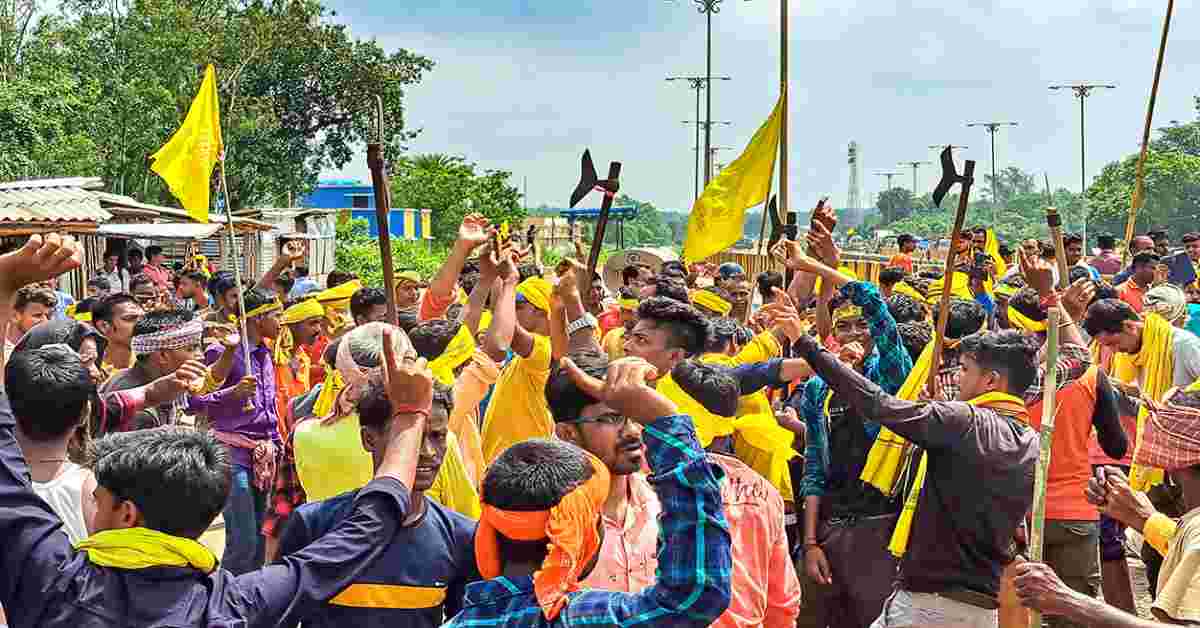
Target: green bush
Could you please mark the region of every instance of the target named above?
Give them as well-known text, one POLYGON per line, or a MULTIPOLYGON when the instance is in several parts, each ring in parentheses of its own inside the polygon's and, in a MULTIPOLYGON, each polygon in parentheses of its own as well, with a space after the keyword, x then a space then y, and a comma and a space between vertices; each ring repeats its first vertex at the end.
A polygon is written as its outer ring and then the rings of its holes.
MULTIPOLYGON (((363 219, 353 219, 338 225, 335 252, 335 266, 339 270, 356 274, 366 286, 383 287, 383 266, 378 241, 369 235, 368 222, 363 219)), ((414 270, 427 280, 441 267, 450 252, 447 246, 429 242, 392 239, 391 244, 394 268, 398 272, 404 270, 414 270)))

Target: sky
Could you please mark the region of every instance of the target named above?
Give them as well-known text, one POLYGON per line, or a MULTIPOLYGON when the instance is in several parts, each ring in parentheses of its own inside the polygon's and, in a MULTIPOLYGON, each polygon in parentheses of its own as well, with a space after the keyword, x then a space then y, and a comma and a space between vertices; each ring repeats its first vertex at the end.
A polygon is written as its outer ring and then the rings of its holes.
MULTIPOLYGON (((1167 0, 793 0, 790 5, 789 189, 793 208, 811 208, 822 195, 844 208, 849 188, 848 143, 859 143, 861 191, 870 200, 886 185, 879 172, 902 172, 893 185, 912 188, 912 168, 897 165, 902 161, 937 161, 932 144, 967 145, 960 158, 977 160, 977 181, 992 168, 987 131, 966 126, 967 122, 1014 121, 1020 124, 996 135, 996 166, 1018 165, 1039 177, 1046 172, 1054 188, 1080 189, 1079 101, 1068 91, 1050 91, 1051 84, 1084 81, 1118 85, 1086 99, 1087 172, 1089 180, 1106 164, 1138 151, 1167 0)), ((580 154, 589 147, 602 177, 609 161, 622 161, 621 192, 666 210, 688 211, 693 201, 694 129, 681 122, 695 119, 695 91, 667 76, 705 74, 705 19, 692 0, 326 0, 356 37, 376 39, 388 52, 403 48, 433 59, 437 66, 407 94, 406 127, 422 130, 410 150, 461 155, 485 168, 511 171, 518 186, 528 185, 528 206, 565 207, 579 176, 580 154)), ((780 0, 722 0, 712 25, 713 73, 733 78, 713 85, 713 119, 733 122, 713 129, 713 145, 732 148, 718 154, 717 162, 732 161, 767 117, 780 93, 780 0)), ((1155 126, 1196 119, 1196 76, 1185 69, 1200 66, 1200 5, 1182 1, 1176 5, 1155 115, 1155 126)), ((918 193, 935 187, 939 174, 931 164, 918 170, 918 193)), ((369 178, 363 157, 330 176, 369 178)))

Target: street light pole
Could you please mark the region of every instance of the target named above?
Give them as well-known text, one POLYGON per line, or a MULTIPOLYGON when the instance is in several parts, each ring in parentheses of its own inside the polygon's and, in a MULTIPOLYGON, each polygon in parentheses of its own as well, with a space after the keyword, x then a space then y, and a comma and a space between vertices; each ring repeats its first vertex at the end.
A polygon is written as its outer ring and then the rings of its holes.
MULTIPOLYGON (((710 76, 672 76, 665 78, 669 82, 684 80, 688 82, 689 88, 696 91, 696 121, 700 120, 700 109, 701 103, 700 92, 710 85, 713 80, 729 81, 732 77, 724 76, 710 76)), ((711 112, 704 122, 697 122, 696 135, 696 146, 700 144, 701 125, 705 126, 705 139, 706 145, 710 142, 711 112)), ((699 198, 701 189, 699 184, 700 160, 700 155, 697 151, 695 161, 695 199, 699 198)), ((707 172, 708 164, 705 160, 705 168, 707 172)), ((708 179, 706 176, 705 182, 707 186, 708 179)), ((711 87, 707 90, 711 94, 711 87)))
MULTIPOLYGON (((695 157, 695 199, 698 199, 701 193, 699 181, 700 171, 700 155, 698 149, 694 149, 695 157)), ((686 120, 681 122, 686 125, 695 125, 696 129, 696 146, 699 146, 701 128, 706 126, 706 122, 698 119, 696 120, 686 120)), ((721 125, 728 126, 732 125, 732 121, 712 121, 711 125, 721 125)), ((699 114, 699 100, 697 103, 697 114, 699 114)))
POLYGON ((1080 136, 1081 176, 1082 231, 1082 236, 1087 243, 1087 232, 1088 214, 1086 194, 1086 169, 1085 130, 1085 101, 1094 89, 1115 89, 1116 85, 1092 83, 1073 83, 1069 84, 1051 85, 1049 89, 1055 91, 1069 88, 1080 101, 1080 136))
POLYGON ((919 167, 923 165, 931 165, 931 162, 925 161, 913 161, 909 162, 901 162, 897 165, 913 168, 913 182, 912 189, 914 198, 918 196, 917 187, 917 180, 919 167))
POLYGON ((995 152, 995 139, 997 131, 1001 128, 1010 126, 1014 127, 1019 125, 1015 122, 983 122, 979 123, 968 123, 967 128, 979 127, 983 127, 989 132, 991 143, 992 182, 993 224, 998 224, 998 208, 999 200, 997 194, 997 174, 995 152))

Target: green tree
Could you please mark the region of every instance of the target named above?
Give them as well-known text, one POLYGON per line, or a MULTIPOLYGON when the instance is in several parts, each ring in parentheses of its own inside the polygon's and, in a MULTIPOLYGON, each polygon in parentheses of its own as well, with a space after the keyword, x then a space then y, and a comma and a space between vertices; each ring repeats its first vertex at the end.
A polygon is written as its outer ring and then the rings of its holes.
MULTIPOLYGON (((366 286, 383 287, 383 273, 379 241, 369 235, 368 222, 363 219, 353 219, 338 224, 336 232, 335 263, 337 269, 357 275, 366 286)), ((441 267, 449 253, 448 247, 442 244, 392 239, 391 244, 394 266, 397 270, 406 269, 416 270, 422 277, 429 278, 441 267)))
POLYGON ((344 166, 367 137, 377 94, 382 100, 386 124, 384 142, 389 155, 396 157, 413 134, 404 128, 404 92, 432 68, 432 61, 403 50, 388 55, 376 42, 356 40, 315 0, 65 0, 58 14, 43 18, 20 52, 20 77, 68 73, 78 79, 73 93, 79 104, 63 133, 93 138, 99 171, 115 191, 162 203, 172 202, 160 180, 149 171, 147 160, 178 128, 197 89, 206 63, 217 66, 231 200, 235 207, 253 203, 279 203, 312 187, 322 169, 344 166))
MULTIPOLYGON (((1153 227, 1163 226, 1177 235, 1187 231, 1194 231, 1200 212, 1200 157, 1181 151, 1161 151, 1151 147, 1146 160, 1143 198, 1144 202, 1136 220, 1135 232, 1143 233, 1153 227)), ((1106 226, 1109 231, 1123 237, 1134 186, 1138 156, 1134 154, 1106 166, 1088 190, 1088 204, 1093 221, 1106 226)))
POLYGON ((393 164, 391 179, 392 207, 432 209, 433 236, 440 242, 447 244, 453 241, 463 218, 470 212, 481 213, 498 225, 507 220, 515 230, 525 215, 519 189, 510 182, 511 176, 507 171, 489 170, 479 171, 477 165, 457 156, 434 154, 402 157, 393 164))
POLYGON ((903 188, 894 188, 881 192, 876 204, 879 209, 884 223, 889 223, 896 220, 901 220, 910 214, 915 206, 916 201, 911 191, 903 188))

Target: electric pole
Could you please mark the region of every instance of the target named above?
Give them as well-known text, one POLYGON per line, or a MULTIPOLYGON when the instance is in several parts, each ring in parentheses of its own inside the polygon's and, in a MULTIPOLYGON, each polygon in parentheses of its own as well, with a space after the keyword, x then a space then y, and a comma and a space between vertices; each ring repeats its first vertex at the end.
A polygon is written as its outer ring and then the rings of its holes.
POLYGON ((923 161, 912 161, 910 162, 900 162, 898 165, 912 168, 913 172, 913 177, 912 190, 914 198, 918 196, 917 188, 918 170, 923 165, 931 165, 933 162, 923 161))
POLYGON ((981 122, 979 123, 968 123, 967 128, 981 127, 985 128, 989 133, 991 142, 992 182, 993 224, 998 224, 998 213, 999 199, 997 193, 997 175, 995 151, 995 139, 997 131, 1003 127, 1015 127, 1019 124, 1015 122, 981 122))
POLYGON ((1100 89, 1115 89, 1116 85, 1092 83, 1055 84, 1048 88, 1053 91, 1067 89, 1071 90, 1080 103, 1080 136, 1081 176, 1082 229, 1082 235, 1086 247, 1087 237, 1087 227, 1088 215, 1086 193, 1086 161, 1085 138, 1085 106, 1086 100, 1093 90, 1100 89))
MULTIPOLYGON (((696 103, 695 118, 699 122, 701 116, 700 108, 701 104, 700 93, 714 80, 729 81, 732 77, 724 76, 712 77, 710 71, 709 76, 667 76, 666 81, 671 82, 683 80, 688 82, 689 88, 696 91, 696 103)), ((697 151, 695 167, 695 199, 699 198, 701 189, 699 182, 700 167, 699 162, 700 155, 697 151)), ((710 144, 712 120, 710 110, 703 124, 706 145, 710 144)), ((696 145, 700 144, 700 133, 702 125, 698 122, 696 130, 696 145)), ((710 96, 709 103, 711 111, 711 89, 709 89, 710 96)), ((705 170, 709 167, 706 160, 705 170)), ((706 175, 705 184, 709 181, 706 175)))

